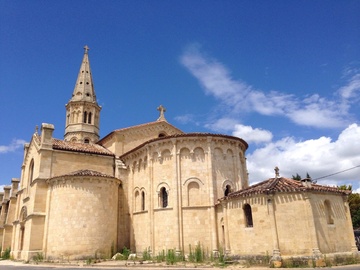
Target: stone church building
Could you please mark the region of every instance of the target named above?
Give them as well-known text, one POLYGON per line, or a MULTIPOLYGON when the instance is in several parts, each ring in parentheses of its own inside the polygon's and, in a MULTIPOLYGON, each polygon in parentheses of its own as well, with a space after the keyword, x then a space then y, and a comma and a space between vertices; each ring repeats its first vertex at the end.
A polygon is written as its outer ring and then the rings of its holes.
POLYGON ((189 247, 199 244, 210 253, 216 254, 220 249, 230 255, 269 255, 276 259, 286 256, 320 256, 328 254, 357 252, 347 198, 348 193, 333 187, 317 185, 306 179, 299 181, 281 177, 276 167, 274 177, 249 187, 245 155, 248 145, 245 140, 234 136, 206 133, 185 133, 165 120, 165 107, 159 106, 159 117, 156 121, 125 128, 116 129, 101 139, 99 133, 101 107, 98 103, 94 89, 87 47, 85 51, 73 93, 66 106, 64 139, 53 138, 54 125, 43 123, 40 130, 36 130, 25 147, 20 179, 13 178, 0 195, 0 235, 2 251, 9 248, 14 259, 28 260, 40 252, 47 259, 78 259, 97 256, 110 256, 112 252, 127 247, 138 254, 148 249, 154 256, 165 250, 174 249, 178 252, 189 253, 189 247))

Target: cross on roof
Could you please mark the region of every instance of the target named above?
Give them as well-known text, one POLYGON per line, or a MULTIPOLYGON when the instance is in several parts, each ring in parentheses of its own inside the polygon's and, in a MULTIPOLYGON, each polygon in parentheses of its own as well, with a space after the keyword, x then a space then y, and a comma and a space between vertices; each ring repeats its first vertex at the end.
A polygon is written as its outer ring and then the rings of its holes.
POLYGON ((86 45, 84 46, 85 52, 85 53, 89 53, 88 52, 90 48, 86 45))
POLYGON ((276 166, 274 170, 275 172, 275 178, 278 178, 280 176, 279 173, 279 168, 276 166))
POLYGON ((166 108, 161 105, 156 109, 160 112, 160 115, 158 119, 156 120, 158 121, 165 120, 164 112, 166 111, 166 108))

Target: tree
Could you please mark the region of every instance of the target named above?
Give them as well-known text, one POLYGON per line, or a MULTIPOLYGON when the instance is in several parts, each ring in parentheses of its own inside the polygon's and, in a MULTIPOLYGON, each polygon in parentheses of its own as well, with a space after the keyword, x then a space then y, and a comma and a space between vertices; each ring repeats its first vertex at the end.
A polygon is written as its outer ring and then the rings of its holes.
MULTIPOLYGON (((360 228, 360 194, 356 193, 352 193, 348 196, 348 200, 350 211, 353 227, 355 229, 356 229, 360 228)), ((350 184, 349 186, 345 185, 340 185, 342 186, 337 187, 342 190, 347 190, 352 191, 352 187, 350 184)))
POLYGON ((293 174, 292 176, 293 181, 294 180, 301 181, 302 178, 301 177, 297 172, 295 176, 293 174))
MULTIPOLYGON (((294 180, 301 181, 303 179, 297 172, 295 176, 293 175, 292 174, 292 179, 294 180)), ((306 174, 306 179, 309 179, 312 181, 310 182, 315 183, 317 182, 312 180, 311 179, 312 179, 308 172, 306 174)))

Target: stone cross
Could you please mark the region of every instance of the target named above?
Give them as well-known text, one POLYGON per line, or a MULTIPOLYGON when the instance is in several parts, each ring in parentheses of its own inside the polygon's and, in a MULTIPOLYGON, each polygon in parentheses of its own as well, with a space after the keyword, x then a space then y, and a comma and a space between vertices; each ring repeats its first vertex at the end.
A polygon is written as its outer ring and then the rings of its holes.
POLYGON ((278 178, 280 176, 279 173, 279 168, 276 166, 274 170, 275 172, 275 178, 278 178))
POLYGON ((86 45, 84 46, 85 52, 87 54, 90 48, 86 45))
POLYGON ((160 112, 160 115, 158 119, 156 120, 158 121, 165 120, 164 112, 166 112, 166 108, 161 105, 156 109, 160 112))

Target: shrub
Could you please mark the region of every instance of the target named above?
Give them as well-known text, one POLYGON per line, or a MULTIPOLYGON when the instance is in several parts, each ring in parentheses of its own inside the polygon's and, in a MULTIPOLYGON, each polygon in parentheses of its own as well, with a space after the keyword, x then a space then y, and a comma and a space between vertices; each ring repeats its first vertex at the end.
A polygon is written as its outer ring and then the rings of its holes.
POLYGON ((150 248, 148 248, 144 250, 142 255, 142 259, 145 260, 151 260, 150 248))
POLYGON ((162 252, 158 253, 158 255, 156 257, 156 261, 159 262, 164 262, 165 260, 165 252, 163 249, 162 252))
POLYGON ((10 252, 11 252, 10 248, 6 248, 3 252, 2 256, 2 260, 3 259, 5 260, 10 259, 10 252))
POLYGON ((32 257, 33 261, 37 262, 41 262, 45 259, 44 258, 42 253, 38 253, 32 257))
POLYGON ((131 253, 131 250, 124 246, 121 252, 121 254, 125 257, 123 258, 127 259, 131 253))
POLYGON ((177 261, 176 254, 174 249, 169 249, 167 252, 166 258, 166 262, 168 265, 172 265, 176 263, 177 261))

